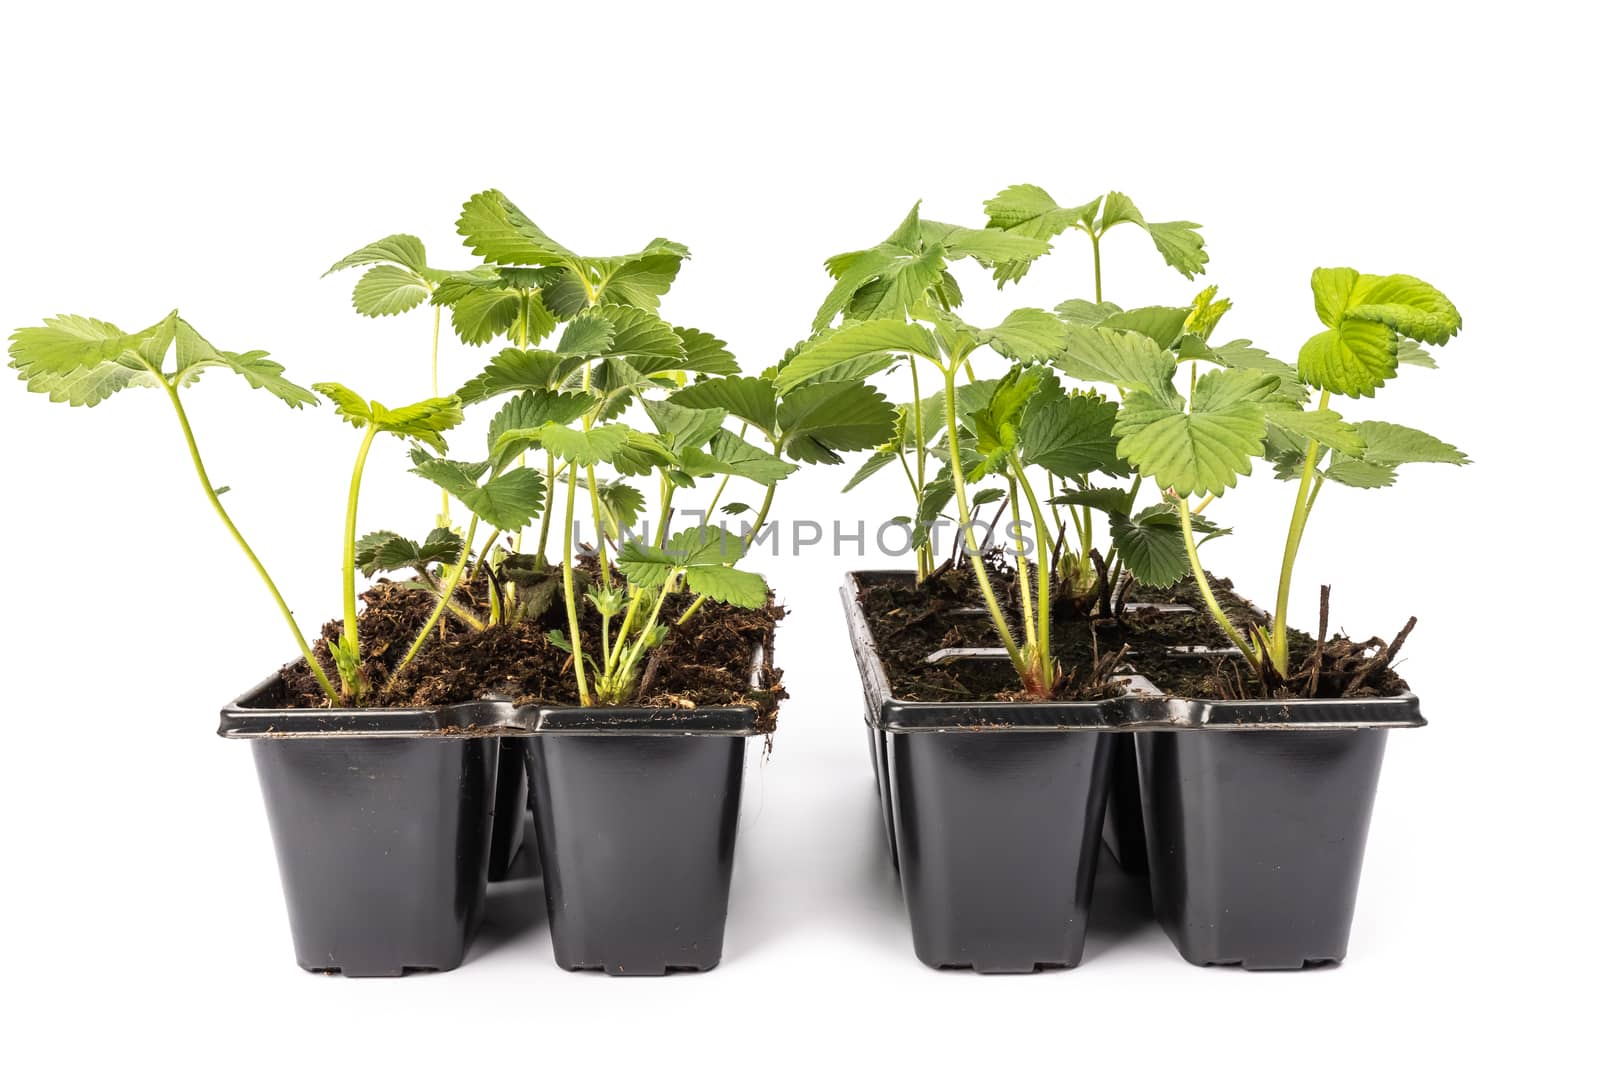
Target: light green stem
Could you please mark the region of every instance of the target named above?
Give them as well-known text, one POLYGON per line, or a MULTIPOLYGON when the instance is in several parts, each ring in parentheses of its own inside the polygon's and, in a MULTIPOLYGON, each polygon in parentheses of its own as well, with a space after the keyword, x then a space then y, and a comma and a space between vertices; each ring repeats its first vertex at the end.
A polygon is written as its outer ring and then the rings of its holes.
POLYGON ((562 559, 564 590, 577 685, 581 706, 591 706, 592 702, 587 685, 581 637, 579 631, 578 607, 574 589, 573 550, 573 526, 577 478, 570 470, 567 479, 567 490, 562 559))
POLYGON ((210 480, 199 452, 191 426, 176 388, 162 378, 162 385, 173 406, 186 442, 192 463, 207 499, 235 542, 247 557, 256 572, 268 589, 283 618, 291 630, 310 671, 331 703, 338 705, 338 692, 316 659, 308 642, 295 621, 292 613, 275 583, 254 551, 242 535, 224 507, 210 480))
MULTIPOLYGON (((340 642, 358 667, 361 655, 356 588, 356 536, 359 495, 367 458, 378 431, 376 423, 370 420, 355 459, 347 500, 343 550, 343 612, 344 628, 340 642)), ((357 673, 352 669, 348 677, 341 670, 341 695, 346 698, 359 700, 361 695, 357 673)))
POLYGON ((972 525, 971 510, 967 499, 965 475, 962 467, 959 449, 959 427, 956 397, 956 375, 959 365, 954 362, 945 370, 945 429, 950 455, 950 469, 959 520, 976 579, 998 633, 1019 676, 1026 686, 1030 681, 1027 666, 993 590, 972 525))
POLYGON ((1235 646, 1239 648, 1252 668, 1260 675, 1260 662, 1251 646, 1231 623, 1217 601, 1202 566, 1193 532, 1191 514, 1186 497, 1179 496, 1178 501, 1182 531, 1186 551, 1197 586, 1213 618, 1235 646))
MULTIPOLYGON (((1288 676, 1288 634, 1287 617, 1293 569, 1309 515, 1317 462, 1320 457, 1320 444, 1313 439, 1308 439, 1306 455, 1284 551, 1268 650, 1272 662, 1280 677, 1288 676)), ((1325 389, 1321 394, 1318 411, 1326 410, 1331 396, 1325 389)))
MULTIPOLYGON (((546 553, 550 521, 553 510, 547 502, 540 519, 540 530, 537 551, 538 557, 542 560, 546 560, 546 553)), ((556 462, 554 454, 547 452, 546 478, 547 494, 553 494, 555 489, 556 471, 556 462)))
POLYGON ((475 514, 470 522, 461 553, 446 585, 440 594, 432 614, 421 628, 405 655, 395 669, 388 684, 391 688, 419 651, 453 598, 466 567, 479 520, 475 514))
POLYGON ((1036 545, 1037 557, 1037 611, 1038 623, 1037 642, 1041 683, 1047 691, 1054 688, 1054 662, 1050 653, 1050 565, 1051 547, 1048 542, 1043 511, 1020 462, 1013 458, 1017 479, 1028 502, 1038 534, 1036 545))
MULTIPOLYGON (((432 334, 431 373, 432 396, 439 397, 438 361, 442 306, 435 306, 432 334)), ((449 492, 441 489, 441 526, 449 527, 450 498, 449 492)))
POLYGON ((1089 234, 1091 241, 1093 256, 1095 291, 1096 304, 1103 303, 1102 282, 1102 270, 1099 237, 1091 230, 1089 234))

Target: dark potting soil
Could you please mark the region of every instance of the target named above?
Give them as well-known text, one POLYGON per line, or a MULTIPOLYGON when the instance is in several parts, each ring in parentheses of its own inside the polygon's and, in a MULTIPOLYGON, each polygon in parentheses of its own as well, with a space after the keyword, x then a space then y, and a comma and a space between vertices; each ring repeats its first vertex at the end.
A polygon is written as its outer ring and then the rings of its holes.
MULTIPOLYGON (((569 653, 550 642, 548 631, 568 629, 564 603, 557 597, 542 617, 478 631, 446 612, 410 665, 397 679, 392 674, 437 602, 429 591, 381 579, 361 595, 360 633, 370 706, 421 707, 441 706, 493 696, 522 703, 576 706, 579 700, 569 653)), ((777 705, 785 695, 781 669, 772 666, 773 634, 785 610, 775 603, 761 609, 743 609, 708 599, 683 626, 672 626, 664 643, 647 655, 634 705, 649 707, 754 706, 762 712, 760 728, 769 731, 775 724, 777 705), (751 684, 752 655, 757 647, 765 650, 755 686, 751 684)), ((285 708, 321 708, 329 703, 303 659, 285 665, 281 671, 285 708)), ((338 678, 326 646, 343 635, 342 619, 327 622, 312 649, 331 679, 338 678)), ((597 656, 600 648, 600 616, 586 600, 579 614, 585 649, 597 656)), ((458 590, 456 599, 483 619, 488 616, 487 587, 481 580, 473 590, 458 590)), ((661 619, 674 619, 695 600, 690 594, 671 593, 662 608, 661 619)), ((612 619, 613 637, 620 620, 612 619)))
MULTIPOLYGON (((1127 598, 1128 603, 1185 604, 1197 610, 1186 613, 1130 608, 1119 619, 1087 615, 1059 599, 1051 620, 1051 648, 1068 680, 1054 698, 1062 700, 1098 699, 1121 692, 1119 684, 1106 685, 1104 666, 1118 652, 1117 669, 1142 674, 1169 695, 1213 699, 1288 698, 1292 697, 1355 698, 1398 695, 1407 685, 1387 664, 1410 629, 1410 623, 1397 640, 1356 642, 1342 635, 1328 635, 1319 655, 1317 638, 1296 629, 1289 630, 1291 678, 1266 691, 1238 656, 1177 657, 1167 653, 1174 646, 1226 649, 1231 643, 1211 617, 1191 577, 1166 590, 1134 586, 1127 598)), ((997 647, 1001 644, 987 612, 973 612, 984 604, 969 565, 940 573, 919 587, 904 575, 870 575, 861 577, 861 600, 896 698, 910 700, 953 701, 1020 699, 1018 680, 1008 659, 968 659, 926 664, 928 654, 949 647, 997 647)), ((1241 631, 1267 617, 1235 593, 1231 580, 1208 575, 1213 593, 1234 626, 1241 631)), ((1020 606, 1015 571, 991 562, 990 577, 1016 636, 1020 631, 1020 606)))

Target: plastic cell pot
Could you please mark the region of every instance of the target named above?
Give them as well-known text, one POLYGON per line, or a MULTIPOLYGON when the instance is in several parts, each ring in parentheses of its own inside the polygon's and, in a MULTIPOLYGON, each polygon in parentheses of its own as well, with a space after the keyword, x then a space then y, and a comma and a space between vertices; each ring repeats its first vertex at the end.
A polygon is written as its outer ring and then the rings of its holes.
POLYGON ((1149 701, 1150 723, 1136 738, 1153 902, 1156 916, 1184 958, 1194 964, 1240 964, 1247 969, 1291 969, 1345 958, 1366 842, 1388 731, 1425 725, 1415 695, 1406 695, 1368 700, 1222 701, 1149 701))
POLYGON ((691 709, 539 707, 527 746, 538 845, 555 960, 567 970, 602 970, 611 975, 662 975, 670 972, 710 970, 722 956, 747 741, 759 733, 757 711, 742 707, 691 709))
POLYGON ((850 574, 842 592, 853 647, 862 678, 868 727, 875 740, 873 755, 890 808, 891 838, 918 959, 935 968, 969 968, 984 973, 1016 973, 1077 965, 1082 959, 1116 738, 1132 726, 1138 707, 1122 700, 1040 703, 983 702, 959 703, 902 701, 894 698, 859 600, 858 574, 850 574))
POLYGON ((251 742, 277 857, 297 963, 307 970, 358 976, 395 976, 418 970, 449 970, 459 965, 483 915, 500 740, 509 706, 483 701, 444 708, 274 710, 277 682, 275 675, 223 709, 219 734, 251 742))

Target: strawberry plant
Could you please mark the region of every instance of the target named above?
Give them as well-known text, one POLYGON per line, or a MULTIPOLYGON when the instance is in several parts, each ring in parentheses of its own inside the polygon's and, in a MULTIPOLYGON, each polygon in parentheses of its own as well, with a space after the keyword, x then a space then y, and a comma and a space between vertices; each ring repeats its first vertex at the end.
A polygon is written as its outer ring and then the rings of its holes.
POLYGON ((970 258, 989 270, 1000 286, 1021 278, 1054 238, 1073 228, 1087 234, 1094 253, 1096 302, 1077 302, 1117 324, 1144 325, 1149 316, 1104 303, 1098 242, 1112 227, 1129 222, 1150 232, 1163 256, 1188 277, 1203 269, 1206 257, 1193 222, 1148 224, 1126 196, 1115 192, 1075 208, 1062 208, 1037 186, 1012 186, 988 203, 989 225, 978 230, 922 219, 919 206, 879 246, 834 257, 825 264, 836 282, 813 323, 816 333, 778 368, 775 379, 780 391, 819 381, 857 379, 907 365, 913 399, 899 408, 891 436, 846 485, 847 491, 891 464, 900 464, 917 502, 912 530, 919 582, 934 572, 930 526, 953 501, 962 542, 981 595, 1026 695, 1039 700, 1057 694, 1065 682, 1049 651, 1051 618, 1061 595, 1073 600, 1104 583, 1107 564, 1094 549, 1090 504, 1105 505, 1112 494, 1131 503, 1138 486, 1127 492, 1092 487, 1091 475, 1118 477, 1129 473, 1111 433, 1118 406, 1097 393, 1064 389, 1051 364, 1064 348, 1076 305, 1071 301, 1056 313, 1034 308, 1017 308, 991 329, 971 326, 956 314, 962 295, 949 269, 951 261, 970 258), (999 515, 1009 512, 1013 555, 1025 593, 1020 599, 1022 638, 1017 638, 992 583, 975 529, 976 507, 997 502, 999 515), (987 347, 1013 364, 999 380, 978 380, 973 357, 987 347), (925 396, 918 364, 934 369, 936 390, 925 396), (1061 507, 1070 516, 1078 547, 1071 549, 1061 507), (975 489, 987 477, 1000 484, 975 489))
POLYGON ((53 401, 90 408, 128 387, 155 388, 164 394, 173 409, 194 472, 211 507, 268 590, 317 682, 330 701, 337 700, 337 691, 319 663, 274 580, 234 522, 221 499, 229 487, 214 484, 203 462, 182 396, 209 369, 232 371, 296 409, 318 403, 315 394, 283 378, 283 367, 261 351, 229 352, 217 349, 174 311, 153 326, 130 334, 105 321, 68 314, 45 320, 44 325, 19 329, 10 336, 9 363, 29 389, 53 401))
MULTIPOLYGON (((838 452, 875 446, 890 431, 894 410, 876 391, 858 381, 830 382, 781 398, 771 375, 744 376, 723 342, 708 333, 667 323, 659 314, 660 303, 689 254, 684 245, 657 238, 632 255, 582 256, 553 239, 499 192, 490 189, 466 202, 457 228, 488 269, 531 285, 550 321, 503 350, 458 393, 467 405, 511 395, 491 424, 491 462, 498 465, 534 452, 543 455, 545 480, 562 501, 561 586, 568 627, 549 638, 569 651, 579 697, 583 705, 624 703, 638 692, 646 656, 669 632, 661 616, 668 595, 683 589, 697 597, 675 620, 681 626, 708 598, 751 609, 766 605, 768 594, 762 578, 737 566, 766 522, 778 483, 798 468, 795 462, 840 463, 838 452), (739 536, 710 521, 730 480, 738 478, 764 489, 755 521, 739 536), (718 486, 699 524, 670 533, 678 493, 713 478, 718 486), (593 567, 582 568, 574 533, 582 491, 595 534, 593 567), (646 507, 645 494, 627 480, 642 476, 656 481, 654 536, 629 536, 646 507), (597 641, 586 642, 580 616, 586 607, 598 616, 597 641), (636 405, 650 430, 622 420, 636 405), (528 345, 555 332, 560 335, 548 349, 528 345), (579 595, 580 574, 588 572, 587 591, 579 595)), ((555 499, 545 512, 532 560, 546 557, 555 499)))
POLYGON ((1432 367, 1435 361, 1419 344, 1443 345, 1458 332, 1462 321, 1455 307, 1437 288, 1408 275, 1368 275, 1346 268, 1321 268, 1311 276, 1316 312, 1325 329, 1304 343, 1295 366, 1273 359, 1243 341, 1212 347, 1208 336, 1227 306, 1202 293, 1176 342, 1166 345, 1144 332, 1074 324, 1056 364, 1080 379, 1113 384, 1125 394, 1114 425, 1118 455, 1164 492, 1163 506, 1172 509, 1187 561, 1210 614, 1245 658, 1267 692, 1276 691, 1290 676, 1287 611, 1295 563, 1310 513, 1327 481, 1368 489, 1393 484, 1398 466, 1413 462, 1466 463, 1462 452, 1422 431, 1385 422, 1350 422, 1330 406, 1333 397, 1369 398, 1405 364, 1432 367), (1271 623, 1241 632, 1223 612, 1200 565, 1197 514, 1249 472, 1254 458, 1269 458, 1281 478, 1298 480, 1271 623), (1178 388, 1179 369, 1188 363, 1188 390, 1178 388))

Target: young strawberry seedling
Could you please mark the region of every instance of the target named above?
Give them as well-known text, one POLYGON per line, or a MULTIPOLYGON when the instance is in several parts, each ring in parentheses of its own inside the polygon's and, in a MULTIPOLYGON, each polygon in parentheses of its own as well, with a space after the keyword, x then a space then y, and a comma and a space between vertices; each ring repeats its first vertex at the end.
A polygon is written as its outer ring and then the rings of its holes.
POLYGON ((201 488, 219 519, 267 588, 317 682, 330 701, 337 701, 337 691, 319 663, 273 579, 232 519, 220 498, 229 488, 215 486, 203 463, 181 394, 211 367, 240 374, 254 388, 263 388, 295 409, 318 403, 315 394, 283 378, 283 367, 261 351, 227 352, 215 348, 174 311, 154 325, 131 335, 102 320, 73 315, 56 316, 40 326, 19 329, 10 336, 9 362, 30 390, 72 406, 93 407, 126 387, 137 386, 160 389, 171 404, 201 488))

